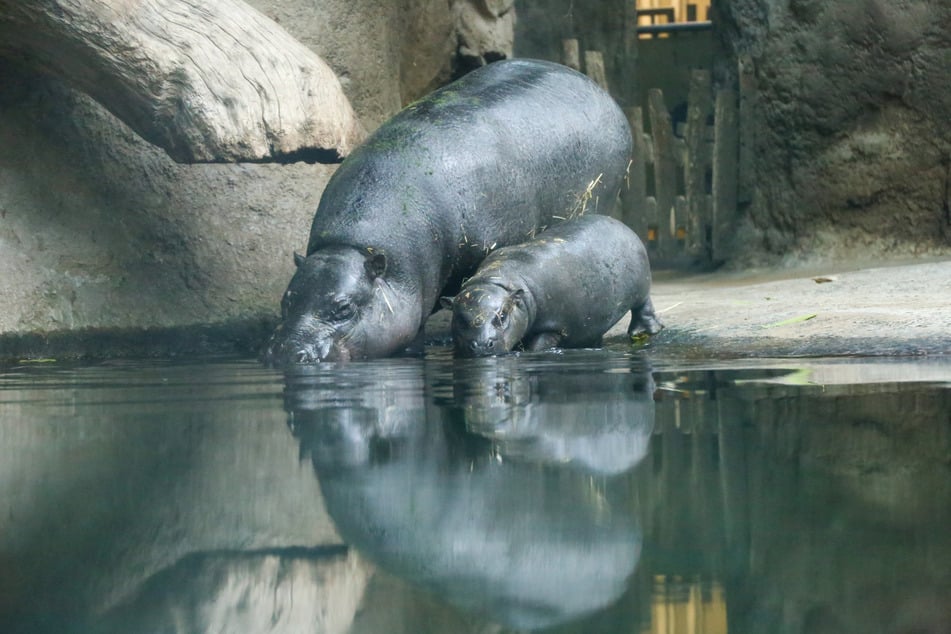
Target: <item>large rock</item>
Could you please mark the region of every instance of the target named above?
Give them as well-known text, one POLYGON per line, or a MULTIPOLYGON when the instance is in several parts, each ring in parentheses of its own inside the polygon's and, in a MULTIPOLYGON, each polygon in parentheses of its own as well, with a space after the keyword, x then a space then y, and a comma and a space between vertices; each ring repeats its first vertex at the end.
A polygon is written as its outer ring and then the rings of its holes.
POLYGON ((306 157, 318 162, 336 162, 363 139, 363 130, 333 71, 321 58, 271 20, 241 0, 208 0, 199 7, 185 0, 154 0, 148 3, 130 3, 119 0, 30 0, 20 1, 0 0, 0 55, 20 60, 25 66, 50 73, 91 96, 148 141, 165 149, 174 160, 184 163, 290 161, 306 157))
MULTIPOLYGON (((138 330, 214 323, 257 324, 276 317, 281 294, 293 270, 292 250, 303 250, 312 215, 333 167, 299 163, 282 166, 264 164, 180 165, 141 138, 88 97, 11 60, 0 58, 0 279, 0 358, 30 352, 30 346, 18 342, 24 333, 74 332, 85 329, 138 330)), ((452 77, 459 47, 458 8, 433 0, 404 0, 394 3, 342 0, 319 3, 252 0, 253 5, 330 64, 365 128, 371 130, 405 104, 452 77)), ((472 49, 483 61, 499 56, 486 45, 472 49)), ((511 32, 511 17, 489 23, 501 33, 511 32)), ((78 347, 76 353, 96 352, 78 347)))
POLYGON ((740 124, 753 126, 755 141, 755 189, 742 237, 744 259, 838 259, 914 255, 948 251, 951 246, 951 212, 948 205, 951 176, 951 89, 946 72, 951 66, 951 5, 943 0, 911 0, 897 4, 882 0, 729 0, 720 6, 718 33, 728 55, 724 68, 728 74, 740 52, 751 55, 759 90, 755 119, 740 124))

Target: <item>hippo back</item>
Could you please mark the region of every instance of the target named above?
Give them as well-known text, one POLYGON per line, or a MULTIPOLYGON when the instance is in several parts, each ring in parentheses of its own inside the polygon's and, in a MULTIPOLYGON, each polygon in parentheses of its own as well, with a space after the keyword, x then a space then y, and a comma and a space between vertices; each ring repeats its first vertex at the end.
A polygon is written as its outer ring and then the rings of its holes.
POLYGON ((623 113, 611 97, 587 77, 559 64, 532 60, 510 60, 490 64, 408 106, 382 126, 343 162, 326 187, 312 224, 307 254, 322 248, 342 244, 387 253, 393 278, 416 285, 426 311, 434 306, 441 292, 451 292, 463 276, 469 275, 492 248, 524 241, 549 225, 582 212, 608 213, 615 203, 628 166, 631 147, 630 130, 623 113))

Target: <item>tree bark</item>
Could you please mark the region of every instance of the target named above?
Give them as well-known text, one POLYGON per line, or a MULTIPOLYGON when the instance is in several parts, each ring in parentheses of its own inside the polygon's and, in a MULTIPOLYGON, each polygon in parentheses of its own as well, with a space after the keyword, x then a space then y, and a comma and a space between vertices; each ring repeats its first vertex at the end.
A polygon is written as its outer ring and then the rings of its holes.
POLYGON ((365 134, 333 71, 314 53, 265 16, 240 0, 0 0, 0 54, 15 57, 32 67, 54 74, 91 96, 148 141, 162 148, 177 162, 339 161, 355 147, 365 134))

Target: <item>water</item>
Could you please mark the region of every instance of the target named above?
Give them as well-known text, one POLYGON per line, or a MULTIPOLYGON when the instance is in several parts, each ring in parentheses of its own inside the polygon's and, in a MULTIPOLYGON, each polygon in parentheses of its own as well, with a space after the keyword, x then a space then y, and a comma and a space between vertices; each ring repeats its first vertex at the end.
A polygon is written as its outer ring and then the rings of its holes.
POLYGON ((951 361, 793 361, 702 365, 609 349, 459 361, 436 347, 424 358, 308 367, 286 375, 246 360, 212 359, 186 363, 31 364, 0 370, 0 632, 220 632, 483 633, 540 631, 566 633, 949 632, 951 624, 951 361))

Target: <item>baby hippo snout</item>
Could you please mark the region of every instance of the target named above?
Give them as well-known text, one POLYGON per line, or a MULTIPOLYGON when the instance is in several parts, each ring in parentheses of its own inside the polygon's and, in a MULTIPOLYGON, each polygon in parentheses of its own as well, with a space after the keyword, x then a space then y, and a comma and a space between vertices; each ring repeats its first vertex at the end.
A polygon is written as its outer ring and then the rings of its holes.
POLYGON ((490 356, 498 354, 501 351, 497 345, 497 339, 493 337, 480 338, 473 339, 468 342, 468 353, 472 356, 490 356))

